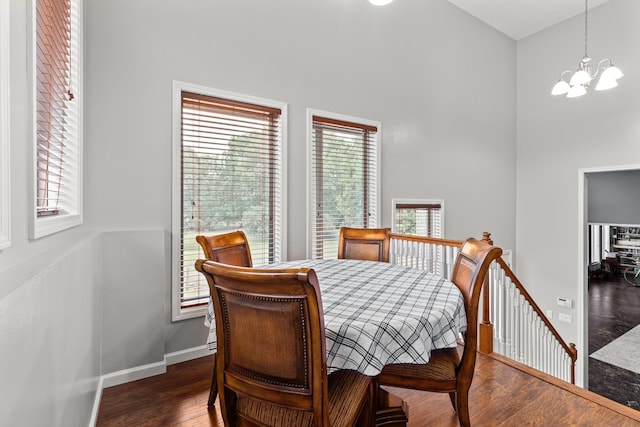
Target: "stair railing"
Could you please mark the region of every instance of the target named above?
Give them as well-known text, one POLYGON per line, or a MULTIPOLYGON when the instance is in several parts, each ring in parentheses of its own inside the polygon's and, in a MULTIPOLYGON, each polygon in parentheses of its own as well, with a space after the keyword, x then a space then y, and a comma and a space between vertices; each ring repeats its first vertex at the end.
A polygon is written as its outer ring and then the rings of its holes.
MULTIPOLYGON (((574 343, 567 344, 562 338, 535 302, 505 261, 501 258, 492 263, 483 291, 482 320, 479 326, 479 351, 488 354, 494 352, 571 383, 575 384, 575 363, 577 359, 577 350, 574 343)), ((456 257, 463 243, 458 240, 443 239, 392 233, 390 247, 390 262, 429 271, 447 278, 451 277, 456 257)), ((482 239, 493 245, 489 232, 484 232, 482 239)))
POLYGON ((489 285, 490 303, 490 321, 494 326, 494 351, 507 357, 571 383, 575 385, 575 363, 577 359, 577 350, 574 343, 567 344, 556 330, 507 264, 503 259, 499 259, 491 265, 489 285))

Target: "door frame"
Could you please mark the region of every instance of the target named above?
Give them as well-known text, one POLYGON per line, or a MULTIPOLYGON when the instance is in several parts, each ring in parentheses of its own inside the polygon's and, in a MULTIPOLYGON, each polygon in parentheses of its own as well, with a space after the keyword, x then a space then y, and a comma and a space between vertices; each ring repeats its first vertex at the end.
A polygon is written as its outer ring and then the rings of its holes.
POLYGON ((580 320, 578 328, 578 349, 581 349, 578 362, 578 366, 582 365, 582 371, 576 373, 576 383, 585 389, 588 389, 589 372, 588 331, 588 280, 587 267, 589 260, 588 221, 588 175, 600 172, 619 172, 633 170, 640 170, 640 164, 633 165, 622 165, 601 167, 585 168, 578 169, 578 255, 578 275, 577 282, 582 291, 577 294, 582 295, 582 302, 578 307, 578 317, 580 320))

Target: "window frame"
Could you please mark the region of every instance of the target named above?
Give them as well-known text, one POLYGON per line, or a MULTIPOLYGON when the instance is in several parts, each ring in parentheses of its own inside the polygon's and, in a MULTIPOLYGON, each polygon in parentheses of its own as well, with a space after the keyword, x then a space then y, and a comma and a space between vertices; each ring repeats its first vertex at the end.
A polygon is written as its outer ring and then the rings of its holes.
POLYGON ((306 257, 310 259, 315 257, 313 246, 314 245, 313 236, 315 225, 315 219, 313 214, 315 211, 316 200, 313 199, 314 171, 313 163, 314 151, 313 141, 314 137, 314 128, 313 117, 316 116, 326 119, 352 123, 368 127, 373 127, 377 128, 375 140, 375 182, 376 194, 372 199, 375 204, 375 209, 372 210, 374 217, 368 227, 375 228, 379 226, 381 218, 381 157, 382 135, 382 123, 378 121, 311 108, 307 108, 307 196, 308 200, 307 207, 307 231, 306 257))
POLYGON ((10 3, 4 1, 0 3, 0 250, 11 246, 10 211, 10 143, 10 36, 10 3))
POLYGON ((31 31, 30 52, 28 56, 31 87, 31 105, 30 109, 31 119, 31 166, 29 239, 37 239, 83 224, 83 107, 84 101, 83 56, 84 37, 83 28, 84 0, 70 0, 71 8, 71 64, 73 80, 74 108, 76 129, 66 141, 68 149, 65 153, 65 182, 64 186, 67 190, 61 197, 61 209, 58 214, 47 216, 38 216, 37 207, 38 186, 37 179, 38 162, 37 119, 37 74, 36 70, 37 62, 36 58, 37 46, 37 0, 30 0, 30 19, 31 31))
POLYGON ((195 84, 174 80, 172 84, 172 223, 171 237, 172 259, 172 322, 207 315, 207 305, 182 308, 180 301, 181 279, 180 271, 182 219, 182 168, 181 164, 182 148, 181 124, 182 100, 182 91, 190 92, 201 95, 276 108, 281 109, 281 161, 279 172, 281 177, 280 184, 280 217, 282 221, 280 232, 274 237, 281 242, 276 246, 280 248, 280 259, 286 259, 287 225, 287 121, 287 104, 283 102, 251 96, 195 84))
POLYGON ((445 204, 444 199, 397 199, 393 198, 391 204, 392 232, 397 234, 397 205, 424 205, 425 207, 435 205, 440 205, 440 236, 423 236, 425 237, 444 238, 445 234, 445 204))

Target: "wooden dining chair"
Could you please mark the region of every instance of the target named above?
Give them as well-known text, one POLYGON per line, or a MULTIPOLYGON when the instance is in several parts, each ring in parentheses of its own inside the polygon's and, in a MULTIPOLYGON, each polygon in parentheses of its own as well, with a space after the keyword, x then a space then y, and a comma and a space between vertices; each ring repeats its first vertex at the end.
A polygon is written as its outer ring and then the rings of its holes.
POLYGON ((476 359, 478 324, 478 310, 481 290, 491 262, 501 256, 502 250, 483 241, 468 239, 463 245, 456 259, 451 280, 460 290, 464 299, 467 322, 467 328, 464 338, 464 346, 461 358, 456 348, 432 350, 428 364, 392 364, 384 367, 378 378, 380 384, 397 387, 428 391, 449 393, 451 401, 461 426, 471 426, 468 407, 468 393, 472 382, 476 359))
POLYGON ((212 235, 200 235, 196 236, 196 240, 202 248, 207 259, 226 264, 247 267, 252 267, 252 261, 250 249, 248 241, 244 232, 239 230, 222 234, 212 235))
POLYGON ((327 376, 325 326, 319 285, 315 271, 308 268, 273 270, 262 270, 230 266, 210 261, 198 260, 195 268, 206 276, 213 299, 217 336, 217 377, 221 410, 225 426, 271 426, 278 427, 371 425, 373 421, 373 378, 352 370, 341 370, 327 376))
MULTIPOLYGON (((245 233, 240 230, 214 235, 200 235, 196 236, 196 241, 200 244, 207 259, 226 264, 244 267, 252 267, 252 261, 250 249, 245 233)), ((217 396, 216 365, 216 356, 214 353, 213 373, 208 402, 208 407, 213 407, 217 396)))
POLYGON ((341 227, 339 236, 338 259, 354 259, 376 261, 389 262, 390 234, 390 228, 361 228, 341 227))

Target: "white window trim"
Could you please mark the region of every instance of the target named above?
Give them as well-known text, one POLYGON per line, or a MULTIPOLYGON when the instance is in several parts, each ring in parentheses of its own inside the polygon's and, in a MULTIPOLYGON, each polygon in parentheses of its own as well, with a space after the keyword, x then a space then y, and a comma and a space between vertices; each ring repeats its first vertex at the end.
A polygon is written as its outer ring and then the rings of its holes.
POLYGON ((54 216, 37 217, 37 192, 37 138, 35 118, 36 114, 36 58, 36 0, 31 0, 29 13, 30 35, 30 52, 28 56, 31 87, 31 105, 30 109, 31 119, 31 164, 30 176, 31 180, 30 191, 30 206, 29 239, 36 239, 83 224, 83 101, 84 97, 83 74, 83 44, 84 38, 83 22, 84 13, 83 0, 72 0, 72 19, 76 20, 77 31, 72 31, 72 37, 77 38, 74 43, 77 47, 76 56, 74 62, 77 68, 73 76, 76 88, 74 93, 78 111, 77 124, 77 133, 74 145, 69 152, 69 156, 66 161, 70 166, 68 178, 71 182, 67 186, 73 189, 72 194, 63 200, 64 212, 54 216))
POLYGON ((287 117, 287 103, 246 95, 174 80, 172 86, 172 234, 172 321, 178 321, 206 315, 208 307, 204 306, 184 309, 180 307, 180 273, 179 269, 180 261, 180 237, 182 220, 181 203, 181 120, 182 90, 204 95, 277 108, 281 110, 282 159, 281 168, 281 191, 282 197, 281 206, 282 230, 281 259, 286 260, 287 254, 287 190, 287 117))
POLYGON ((10 46, 9 40, 10 32, 10 22, 9 18, 10 12, 9 2, 0 2, 0 249, 6 248, 11 245, 10 214, 10 164, 9 160, 10 152, 10 119, 9 115, 10 107, 10 72, 9 68, 10 46))
POLYGON ((396 206, 399 204, 439 204, 441 207, 441 228, 442 238, 445 238, 445 203, 443 199, 392 199, 391 209, 392 227, 392 232, 395 233, 397 232, 396 227, 396 206))
POLYGON ((380 210, 381 190, 381 167, 382 123, 378 121, 351 116, 315 109, 307 108, 307 177, 307 215, 306 257, 310 259, 313 255, 312 242, 312 232, 314 224, 314 220, 312 216, 314 202, 311 198, 313 178, 312 174, 313 150, 313 116, 318 116, 331 119, 373 126, 377 128, 376 146, 376 186, 378 190, 376 193, 376 222, 379 226, 381 222, 380 210))

